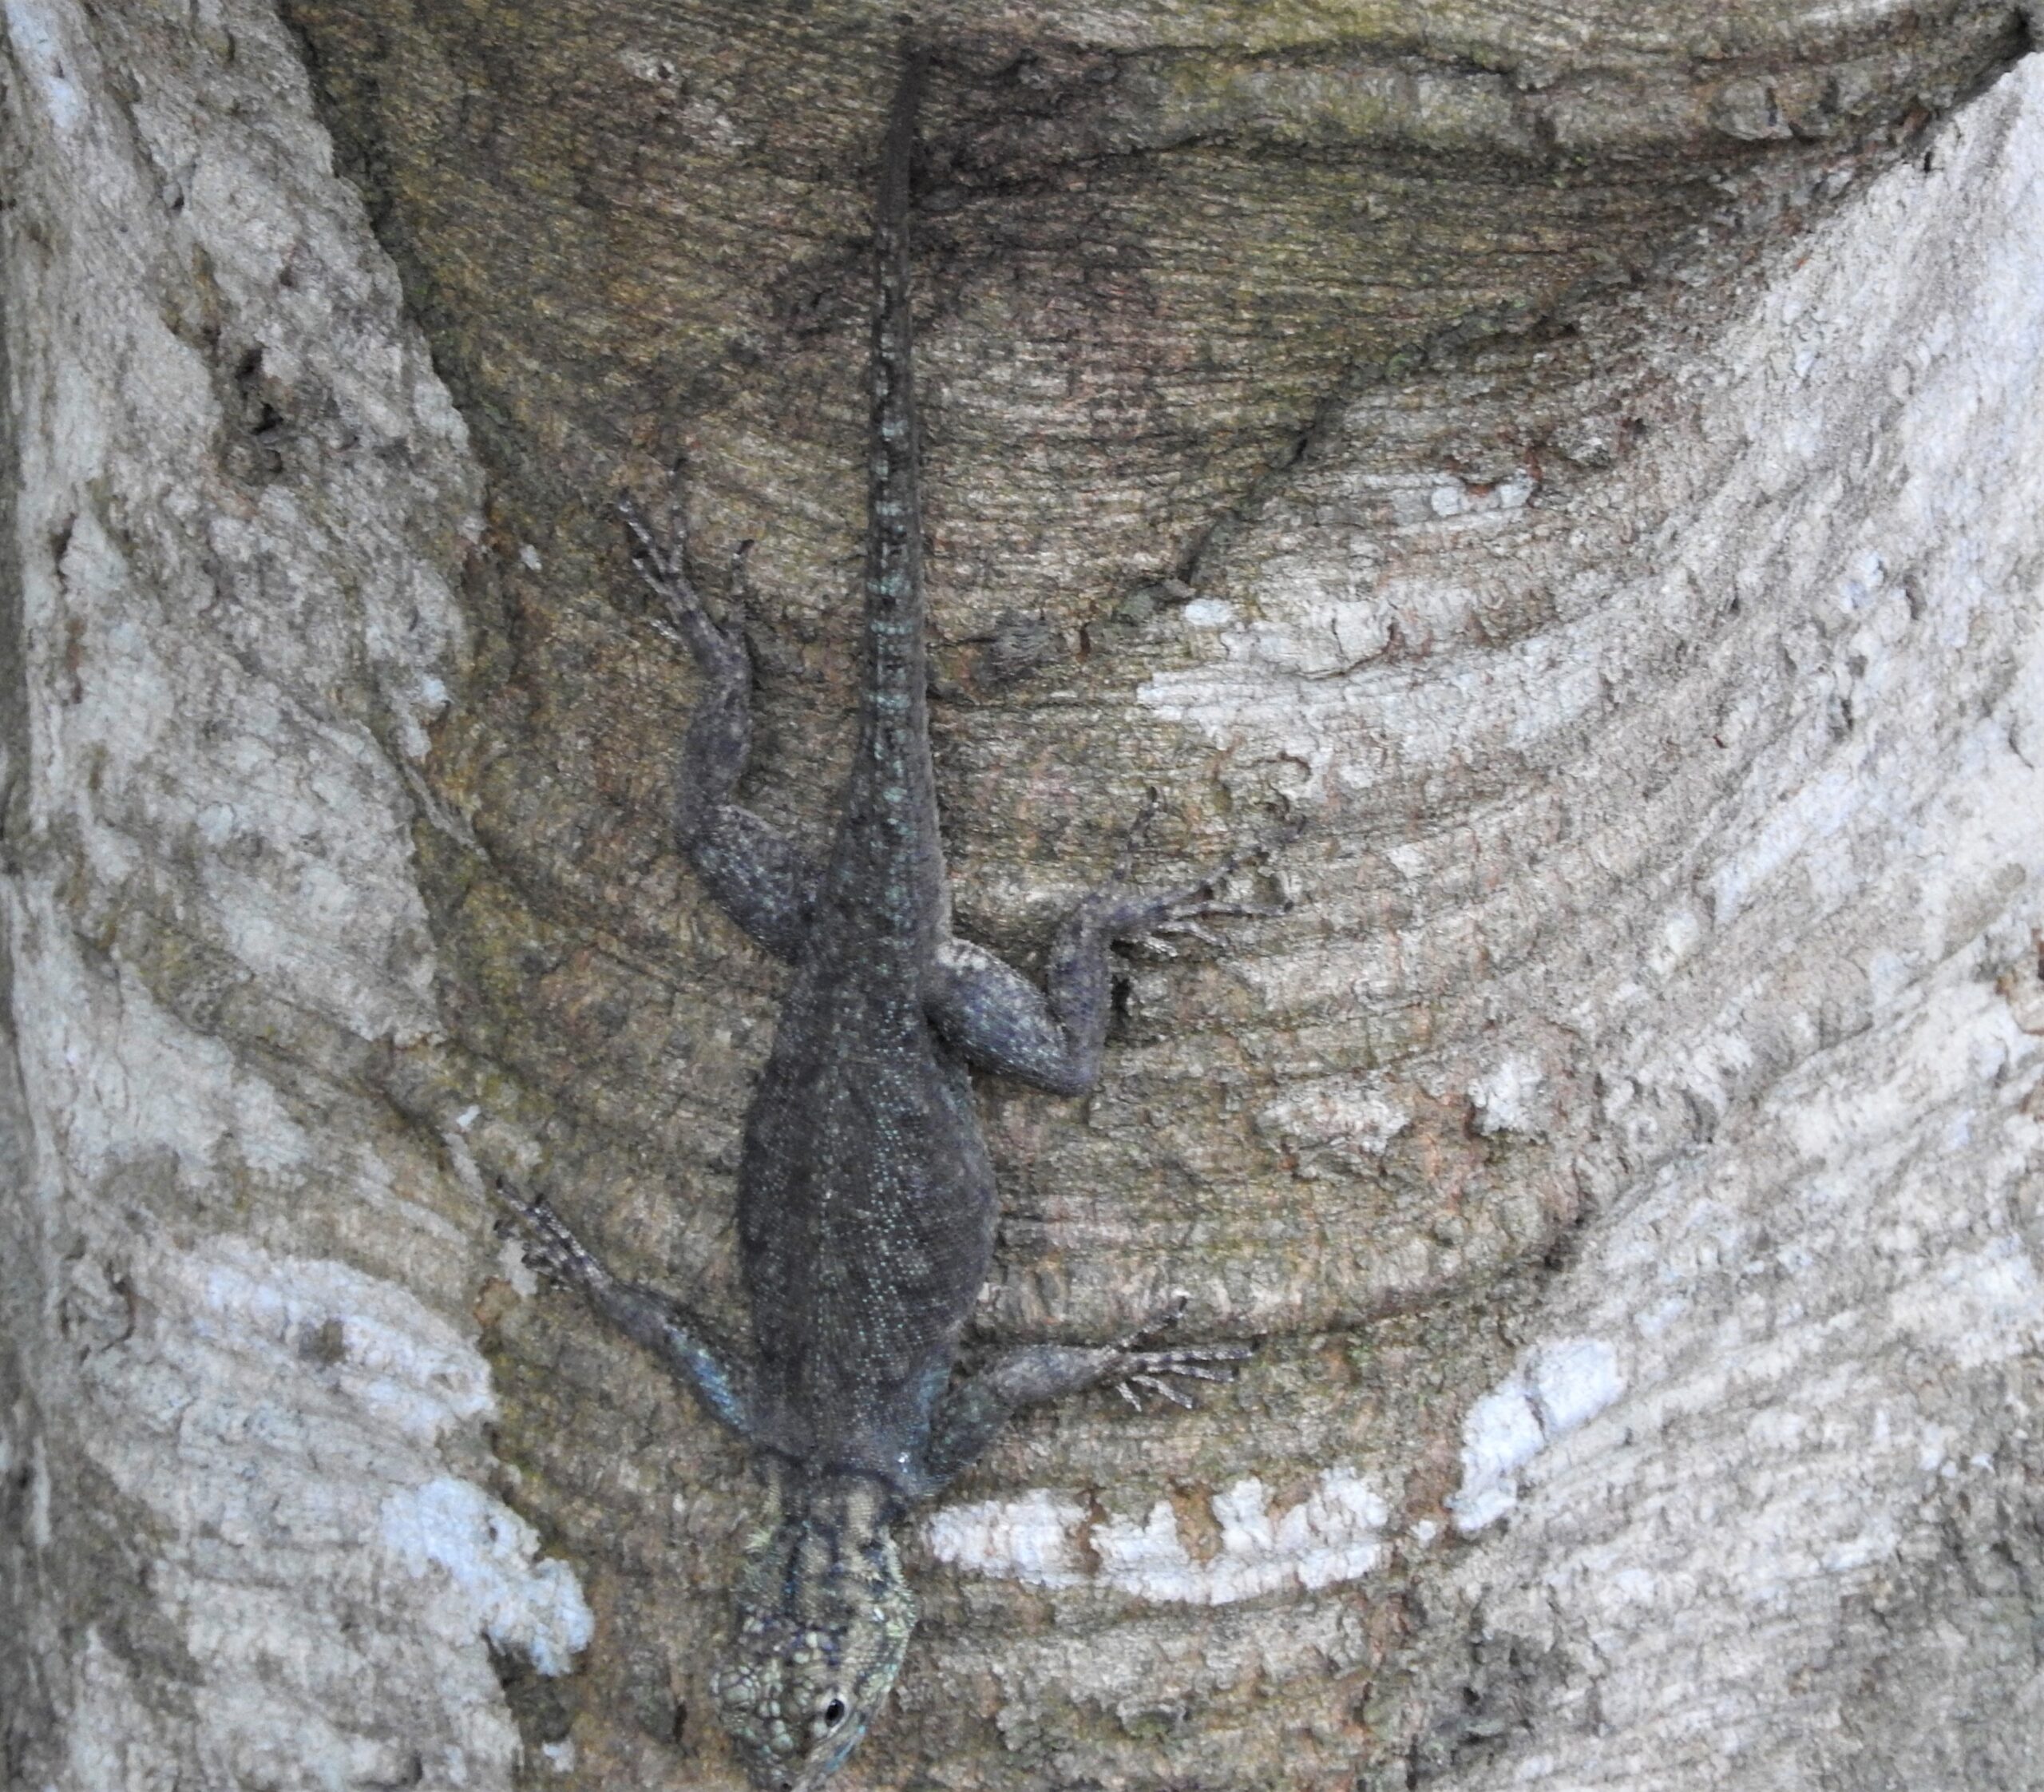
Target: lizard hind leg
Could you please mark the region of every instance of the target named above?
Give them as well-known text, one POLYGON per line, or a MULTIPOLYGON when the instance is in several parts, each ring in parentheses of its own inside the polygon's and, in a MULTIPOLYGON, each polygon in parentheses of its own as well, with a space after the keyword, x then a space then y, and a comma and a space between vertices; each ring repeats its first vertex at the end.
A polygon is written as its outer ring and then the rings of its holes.
POLYGON ((799 955, 818 879, 815 867, 795 844, 733 799, 751 753, 752 662, 745 636, 747 541, 734 553, 730 584, 733 613, 722 623, 711 616, 688 573, 687 530, 678 467, 667 499, 665 521, 657 527, 629 494, 619 500, 635 566, 664 612, 654 625, 688 650, 703 683, 683 743, 675 815, 678 843, 712 898, 751 939, 776 956, 790 961, 799 955))
POLYGON ((1254 1354, 1254 1346, 1234 1343, 1152 1348, 1152 1341, 1178 1324, 1187 1302, 1179 1294, 1165 1310, 1111 1343, 1098 1346, 1025 1345, 1004 1353, 953 1390, 938 1409, 926 1463, 934 1489, 947 1483, 980 1453, 1011 1417, 1023 1409, 1103 1386, 1111 1386, 1140 1411, 1146 1393, 1189 1409, 1196 1403, 1182 1382, 1218 1382, 1234 1380, 1238 1365, 1254 1354))

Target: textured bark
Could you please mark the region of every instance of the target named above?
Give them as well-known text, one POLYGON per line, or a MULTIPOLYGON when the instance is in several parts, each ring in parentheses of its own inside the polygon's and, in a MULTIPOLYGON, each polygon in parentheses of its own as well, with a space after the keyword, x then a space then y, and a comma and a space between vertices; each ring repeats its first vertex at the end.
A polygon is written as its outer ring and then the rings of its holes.
MULTIPOLYGON (((911 1539, 926 1620, 893 1707, 847 1778, 873 1789, 2032 1786, 2040 1767, 2038 1108, 2044 1057, 2044 73, 2011 6, 1876 5, 1012 6, 941 15, 919 224, 941 783, 966 930, 1026 949, 1157 786, 1154 867, 1197 863, 1285 818, 1306 827, 1270 874, 1297 908, 1173 962, 1136 962, 1103 1088, 1085 1104, 987 1090, 1006 1223, 976 1342, 1101 1336, 1182 1287, 1200 1331, 1266 1341, 1249 1374, 1188 1416, 1087 1401, 1023 1425, 911 1539)), ((703 1691, 751 1495, 742 1459, 648 1363, 529 1279, 493 1234, 478 1176, 515 1171, 632 1269, 731 1318, 731 1159, 780 977, 702 902, 666 831, 689 671, 638 619, 607 501, 687 450, 705 565, 755 537, 762 808, 815 835, 848 742, 860 490, 862 241, 893 23, 866 10, 327 0, 109 7, 6 0, 3 402, 12 463, 0 598, 5 866, 0 1687, 10 1783, 58 1788, 736 1785, 703 1691)))

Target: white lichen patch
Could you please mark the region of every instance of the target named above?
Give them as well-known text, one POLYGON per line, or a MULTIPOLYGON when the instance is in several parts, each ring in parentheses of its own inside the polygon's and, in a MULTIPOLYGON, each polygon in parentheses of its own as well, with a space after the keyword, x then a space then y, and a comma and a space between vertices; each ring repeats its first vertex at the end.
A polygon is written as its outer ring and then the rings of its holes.
POLYGON ((1219 1550, 1204 1561, 1191 1556, 1178 1537, 1175 1514, 1168 1503, 1159 1501, 1141 1523, 1111 1519, 1094 1528, 1091 1539, 1105 1581, 1120 1590, 1160 1601, 1219 1605, 1294 1587, 1313 1590, 1365 1576, 1381 1560, 1388 1508, 1381 1497, 1350 1468, 1336 1467, 1322 1473, 1313 1492, 1302 1502, 1275 1516, 1269 1510, 1267 1489, 1254 1477, 1237 1481, 1214 1497, 1210 1511, 1222 1536, 1219 1550))
POLYGON ((177 880, 180 924, 282 997, 366 1037, 411 1042, 435 1031, 430 933, 410 870, 412 795, 386 743, 418 758, 463 652, 464 625, 433 530, 473 501, 464 427, 414 339, 393 338, 399 293, 353 196, 335 179, 296 65, 260 22, 232 26, 247 80, 264 82, 266 129, 307 159, 292 168, 274 141, 241 160, 155 76, 118 103, 106 99, 93 28, 72 11, 22 2, 9 10, 57 132, 38 141, 38 167, 73 205, 89 192, 101 227, 67 235, 64 257, 22 268, 22 306, 46 306, 32 353, 38 412, 23 427, 18 497, 26 727, 34 775, 22 783, 23 817, 37 832, 73 842, 94 903, 137 882, 162 894, 177 880), (292 461, 244 500, 223 502, 222 445, 240 431, 211 357, 233 353, 248 377, 307 406, 291 430, 292 461), (176 321, 195 299, 159 290, 168 267, 201 267, 214 321, 204 339, 176 321), (67 105, 86 109, 74 132, 63 129, 67 105))
POLYGON ((1222 600, 1200 598, 1186 604, 1181 612, 1181 619, 1188 628, 1215 629, 1229 626, 1237 619, 1234 607, 1222 600))
POLYGON ((315 1362, 323 1382, 375 1421, 426 1445, 455 1426, 493 1411, 487 1366, 471 1342, 403 1290, 335 1262, 278 1257, 237 1236, 224 1235, 161 1259, 156 1296, 184 1314, 193 1341, 255 1363, 315 1362))
POLYGON ((15 64, 28 78, 31 89, 56 131, 66 136, 76 129, 85 112, 83 96, 65 71, 64 53, 47 8, 31 0, 6 0, 3 16, 14 52, 15 64))
POLYGON ((458 1716, 426 1730, 473 1770, 509 1762, 516 1745, 480 1643, 485 1639, 559 1673, 589 1638, 590 1614, 568 1564, 539 1559, 530 1527, 478 1486, 448 1472, 444 1453, 493 1409, 486 1365, 467 1335, 404 1290, 335 1261, 289 1257, 231 1235, 203 1239, 184 1250, 160 1238, 130 1259, 117 1290, 78 1265, 66 1298, 92 1350, 81 1373, 93 1409, 132 1420, 86 1433, 93 1461, 160 1542, 150 1582, 202 1676, 197 1705, 211 1747, 258 1778, 269 1763, 366 1761, 382 1771, 381 1742, 353 1723, 336 1687, 431 1675, 438 1695, 460 1695, 458 1716), (376 1587, 380 1624, 342 1619, 376 1587))
POLYGON ((538 1537, 526 1522, 472 1482, 442 1477, 422 1486, 392 1493, 382 1503, 379 1533, 383 1543, 414 1576, 442 1572, 469 1624, 501 1648, 521 1651, 545 1675, 564 1674, 593 1633, 593 1620, 572 1570, 558 1560, 537 1560, 538 1537))
POLYGON ((1521 1497, 1521 1475, 1535 1457, 1618 1400, 1626 1386, 1613 1346, 1599 1338, 1557 1339, 1526 1353, 1511 1375, 1473 1405, 1464 1421, 1461 1486, 1447 1501, 1458 1531, 1467 1536, 1481 1530, 1507 1514, 1521 1497))
POLYGON ((1068 1497, 1040 1488, 1015 1499, 945 1507, 933 1514, 927 1524, 930 1546, 937 1559, 976 1573, 1051 1588, 1076 1585, 1086 1579, 1074 1540, 1086 1508, 1068 1497))
POLYGON ((465 1311, 473 1239, 432 1162, 361 1083, 355 1052, 399 1049, 438 1033, 436 970, 411 839, 428 729, 461 689, 465 626, 454 590, 482 493, 463 428, 312 106, 300 50, 269 9, 225 0, 179 15, 7 0, 9 204, 4 222, 17 607, 7 771, 16 874, 0 883, 13 1061, 28 1126, 14 1140, 8 1288, 65 1341, 39 1362, 30 1528, 105 1624, 30 1658, 70 1757, 66 1786, 505 1785, 519 1749, 485 1644, 492 1627, 554 1659, 570 1645, 580 1596, 563 1566, 533 1563, 503 1513, 497 1596, 485 1601, 379 1541, 385 1508, 482 1474, 489 1378, 465 1311))
POLYGON ((1209 1511, 1220 1542, 1209 1554, 1188 1548, 1171 1503, 1159 1500, 1140 1518, 1111 1516, 1090 1527, 1082 1550, 1077 1531, 1087 1509, 1067 1496, 1036 1489, 1018 1498, 947 1509, 933 1517, 928 1531, 933 1552, 940 1560, 980 1574, 1053 1588, 1095 1584, 1159 1603, 1220 1605, 1290 1589, 1313 1591, 1368 1576, 1382 1560, 1388 1508, 1381 1495, 1352 1467, 1340 1464, 1323 1472, 1305 1500, 1274 1512, 1266 1485, 1253 1477, 1238 1481, 1211 1497, 1209 1511), (1090 1572, 1082 1564, 1088 1552, 1099 1567, 1090 1572))
POLYGON ((1466 1089, 1476 1132, 1486 1137, 1507 1135, 1536 1139, 1547 1130, 1548 1104, 1544 1076, 1538 1064, 1523 1057, 1511 1057, 1473 1080, 1466 1089))

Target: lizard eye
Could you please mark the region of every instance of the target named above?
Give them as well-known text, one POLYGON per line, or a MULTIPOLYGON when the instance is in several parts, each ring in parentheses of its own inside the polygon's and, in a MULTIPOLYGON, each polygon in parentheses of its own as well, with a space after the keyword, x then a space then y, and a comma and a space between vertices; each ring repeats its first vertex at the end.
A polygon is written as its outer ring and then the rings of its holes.
POLYGON ((833 1696, 825 1707, 822 1714, 823 1720, 826 1727, 834 1728, 842 1722, 846 1713, 846 1706, 842 1699, 833 1696))

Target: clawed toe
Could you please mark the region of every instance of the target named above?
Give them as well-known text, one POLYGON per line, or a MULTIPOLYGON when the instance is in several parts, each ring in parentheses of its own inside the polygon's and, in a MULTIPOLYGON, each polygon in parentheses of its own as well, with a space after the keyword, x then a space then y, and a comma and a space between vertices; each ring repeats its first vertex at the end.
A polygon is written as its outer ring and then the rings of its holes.
POLYGON ((1189 1303, 1189 1295, 1182 1291, 1174 1291, 1162 1310, 1115 1341, 1115 1348, 1124 1352, 1134 1352, 1143 1339, 1168 1331, 1179 1322, 1189 1303))
POLYGON ((632 538, 630 552, 635 565, 656 587, 664 587, 677 581, 687 550, 687 533, 686 521, 678 499, 671 496, 664 538, 656 536, 652 525, 633 496, 626 493, 617 500, 616 507, 632 538))
POLYGON ((1222 1347, 1210 1350, 1147 1354, 1137 1372, 1142 1374, 1167 1374, 1191 1379, 1218 1382, 1231 1382, 1237 1378, 1234 1369, 1213 1366, 1214 1362, 1232 1363, 1245 1359, 1250 1354, 1246 1350, 1222 1347))
POLYGON ((1144 1411, 1143 1395, 1147 1394, 1190 1410, 1197 1404, 1189 1390, 1176 1384, 1181 1382, 1228 1382, 1236 1378, 1235 1366, 1255 1354, 1251 1345, 1230 1343, 1146 1350, 1139 1347, 1143 1340, 1170 1330, 1181 1322, 1189 1301, 1186 1294, 1178 1292, 1163 1310, 1119 1342, 1116 1347, 1126 1354, 1115 1381, 1117 1391, 1138 1411, 1144 1411))
MULTIPOLYGON (((1147 1393, 1186 1410, 1194 1409, 1198 1403, 1190 1392, 1168 1378, 1212 1382, 1226 1382, 1236 1379, 1233 1369, 1217 1369, 1199 1362, 1143 1358, 1127 1367, 1115 1384, 1118 1392, 1139 1412, 1145 1410, 1141 1394, 1147 1393)), ((1205 1354, 1208 1353, 1171 1353, 1175 1357, 1182 1354, 1205 1354)))
POLYGON ((522 1197, 501 1176, 495 1183, 495 1194, 507 1211, 500 1215, 494 1227, 498 1235, 517 1237, 526 1266, 557 1286, 570 1287, 587 1278, 591 1266, 581 1246, 542 1196, 522 1197))
POLYGON ((1291 904, 1242 902, 1222 898, 1216 892, 1243 865, 1263 858, 1296 836, 1296 828, 1233 853, 1195 880, 1148 896, 1129 891, 1129 874, 1135 846, 1156 809, 1156 794, 1149 792, 1141 814, 1130 828, 1108 882, 1095 896, 1099 921, 1109 937, 1127 943, 1150 942, 1163 955, 1171 956, 1164 942, 1190 938, 1214 949, 1226 949, 1224 938, 1199 924, 1209 921, 1272 918, 1289 913, 1291 904))
POLYGON ((1289 905, 1206 900, 1185 906, 1168 925, 1177 925, 1193 918, 1265 918, 1281 916, 1290 912, 1289 905))
POLYGON ((627 493, 617 500, 616 508, 628 530, 632 564, 667 613, 644 618, 659 634, 687 648, 701 668, 728 687, 741 684, 749 674, 743 620, 750 604, 747 560, 752 542, 743 542, 733 554, 729 581, 730 613, 722 623, 711 616, 687 573, 688 531, 679 490, 679 469, 676 470, 664 530, 657 530, 634 497, 627 493))
POLYGON ((1152 940, 1190 939, 1217 950, 1225 948, 1225 942, 1221 936, 1194 920, 1175 920, 1165 922, 1152 930, 1152 940))

